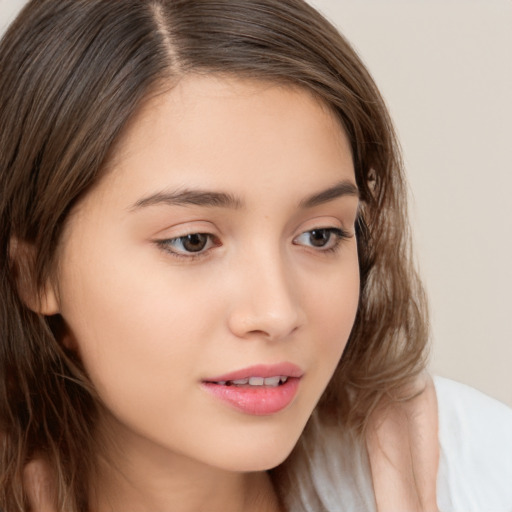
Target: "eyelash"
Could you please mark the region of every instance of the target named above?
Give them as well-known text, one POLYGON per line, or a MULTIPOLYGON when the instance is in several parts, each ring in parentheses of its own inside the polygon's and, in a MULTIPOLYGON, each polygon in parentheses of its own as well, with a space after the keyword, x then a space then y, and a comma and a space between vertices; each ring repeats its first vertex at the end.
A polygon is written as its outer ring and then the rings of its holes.
MULTIPOLYGON (((327 232, 329 236, 329 240, 327 243, 331 242, 331 237, 334 236, 334 240, 333 245, 327 248, 323 246, 318 247, 318 252, 327 253, 336 253, 340 247, 343 240, 350 238, 350 236, 347 232, 340 228, 328 227, 324 227, 320 228, 316 228, 304 232, 294 239, 295 240, 305 235, 311 235, 315 232, 327 232)), ((315 246, 307 246, 313 248, 315 246)))
MULTIPOLYGON (((191 261, 206 257, 212 247, 220 246, 221 244, 215 236, 209 233, 201 233, 191 233, 181 236, 169 239, 157 240, 155 242, 160 248, 174 257, 180 259, 184 259, 191 261), (208 237, 206 243, 208 247, 195 252, 193 251, 177 251, 172 248, 173 244, 181 241, 181 243, 189 237, 193 236, 208 237)), ((352 236, 342 229, 333 227, 316 228, 306 231, 295 237, 294 241, 303 236, 307 235, 311 235, 315 232, 327 232, 329 238, 327 244, 331 241, 333 235, 335 239, 332 246, 327 248, 323 246, 318 246, 316 252, 332 254, 338 251, 343 240, 350 238, 352 236)), ((309 247, 315 250, 314 246, 310 245, 309 247)), ((301 245, 296 242, 295 245, 301 245)))

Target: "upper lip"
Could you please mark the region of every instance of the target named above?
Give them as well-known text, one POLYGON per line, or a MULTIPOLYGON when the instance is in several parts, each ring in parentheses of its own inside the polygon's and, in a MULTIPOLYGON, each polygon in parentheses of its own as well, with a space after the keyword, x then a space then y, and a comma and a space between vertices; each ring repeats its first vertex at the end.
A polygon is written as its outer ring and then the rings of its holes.
POLYGON ((300 378, 304 373, 301 368, 294 364, 289 362, 283 362, 285 363, 271 364, 260 364, 241 369, 228 373, 210 378, 204 379, 205 382, 213 382, 230 381, 249 378, 252 377, 261 377, 265 378, 277 376, 295 377, 300 378))

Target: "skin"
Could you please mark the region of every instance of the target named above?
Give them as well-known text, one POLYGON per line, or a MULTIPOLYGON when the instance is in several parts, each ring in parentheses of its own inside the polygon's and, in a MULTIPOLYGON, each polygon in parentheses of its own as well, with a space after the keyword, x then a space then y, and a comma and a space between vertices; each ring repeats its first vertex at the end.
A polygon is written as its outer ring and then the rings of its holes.
POLYGON ((280 464, 290 453, 339 361, 355 318, 359 294, 358 256, 354 228, 358 206, 358 194, 345 194, 307 206, 301 205, 307 198, 340 184, 355 186, 353 163, 346 135, 331 111, 306 91, 278 85, 230 78, 187 76, 177 86, 150 99, 128 127, 114 153, 106 175, 72 212, 60 245, 57 278, 49 284, 44 314, 61 313, 68 327, 63 342, 79 353, 105 407, 97 432, 104 449, 92 498, 96 511, 123 511, 279 510, 266 470, 280 464), (304 372, 294 401, 279 413, 259 416, 243 413, 204 391, 202 380, 257 364, 272 364, 286 361, 296 364, 304 372), (186 189, 215 191, 237 196, 238 207, 172 204, 143 200, 156 194, 186 189), (182 237, 196 233, 209 233, 207 245, 195 256, 185 250, 182 237), (325 245, 314 245, 311 230, 323 229, 325 245))
MULTIPOLYGON (((277 511, 280 507, 265 469, 278 465, 288 454, 341 356, 355 313, 358 291, 357 256, 354 236, 344 239, 337 253, 324 253, 310 246, 306 230, 333 225, 352 233, 358 199, 347 195, 305 210, 296 205, 308 195, 341 179, 354 180, 349 148, 342 129, 327 109, 303 91, 257 83, 209 78, 183 80, 177 88, 152 100, 133 121, 115 153, 107 176, 74 210, 61 245, 58 279, 49 284, 39 311, 46 314, 62 313, 69 327, 63 342, 79 352, 106 406, 97 432, 105 448, 100 457, 100 473, 90 489, 94 511, 212 511, 277 511), (260 362, 273 362, 290 359, 305 371, 297 397, 285 411, 265 417, 247 416, 204 394, 199 381, 206 375, 217 374, 260 362), (236 194, 246 205, 241 210, 155 204, 148 209, 131 206, 156 191, 203 186, 236 194), (218 241, 207 249, 203 260, 176 259, 154 242, 196 231, 216 234, 218 241)), ((437 404, 432 379, 422 374, 410 391, 416 398, 376 409, 368 421, 367 446, 378 512, 437 512, 436 481, 439 458, 437 404)), ((23 477, 32 511, 55 512, 52 474, 42 458, 28 463, 23 477)))

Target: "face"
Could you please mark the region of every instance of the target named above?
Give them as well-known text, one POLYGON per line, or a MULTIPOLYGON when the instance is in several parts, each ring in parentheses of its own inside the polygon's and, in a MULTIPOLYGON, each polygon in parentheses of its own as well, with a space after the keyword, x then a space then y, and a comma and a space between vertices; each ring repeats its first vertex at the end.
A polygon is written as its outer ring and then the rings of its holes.
POLYGON ((59 267, 54 288, 58 308, 69 329, 63 342, 77 351, 108 412, 110 429, 133 450, 161 457, 178 457, 231 471, 265 470, 280 463, 290 453, 339 361, 351 329, 358 304, 359 276, 354 226, 358 204, 351 153, 346 136, 332 113, 309 93, 289 87, 214 77, 189 77, 173 89, 150 100, 132 122, 116 150, 107 175, 78 204, 69 219, 59 251, 59 267))

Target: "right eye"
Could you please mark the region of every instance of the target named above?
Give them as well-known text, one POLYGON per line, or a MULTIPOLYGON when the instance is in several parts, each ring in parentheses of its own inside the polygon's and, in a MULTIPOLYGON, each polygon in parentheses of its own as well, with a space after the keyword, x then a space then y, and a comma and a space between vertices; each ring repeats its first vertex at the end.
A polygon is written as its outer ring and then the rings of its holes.
POLYGON ((179 257, 192 257, 201 255, 216 245, 213 235, 206 233, 191 233, 186 235, 170 239, 160 240, 157 243, 165 250, 170 253, 179 257))

